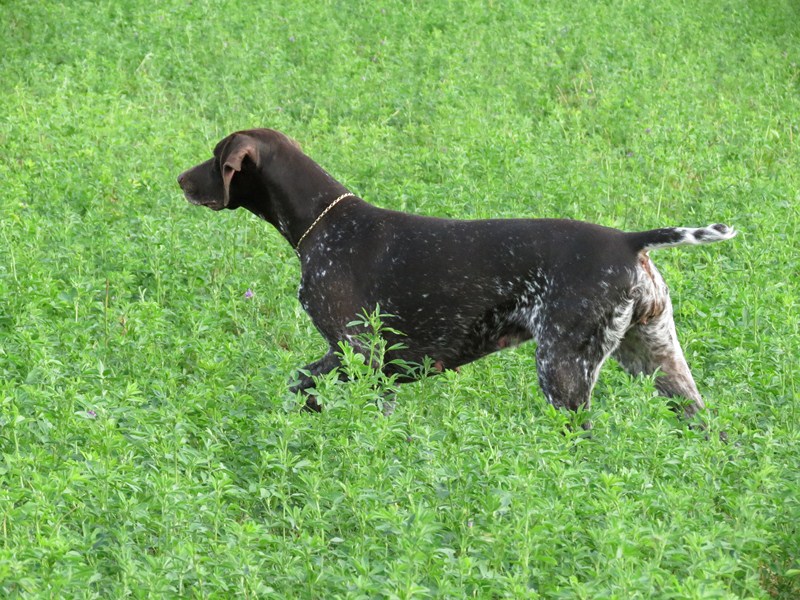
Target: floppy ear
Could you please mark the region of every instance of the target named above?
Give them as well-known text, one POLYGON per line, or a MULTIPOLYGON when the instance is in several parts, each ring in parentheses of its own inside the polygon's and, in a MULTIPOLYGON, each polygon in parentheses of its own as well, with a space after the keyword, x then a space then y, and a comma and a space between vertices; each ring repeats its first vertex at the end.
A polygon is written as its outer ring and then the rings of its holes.
POLYGON ((254 140, 248 136, 241 135, 237 135, 227 146, 221 158, 224 193, 224 201, 223 206, 227 207, 230 200, 230 183, 235 173, 241 171, 243 161, 247 156, 258 167, 260 162, 260 157, 258 149, 254 140))

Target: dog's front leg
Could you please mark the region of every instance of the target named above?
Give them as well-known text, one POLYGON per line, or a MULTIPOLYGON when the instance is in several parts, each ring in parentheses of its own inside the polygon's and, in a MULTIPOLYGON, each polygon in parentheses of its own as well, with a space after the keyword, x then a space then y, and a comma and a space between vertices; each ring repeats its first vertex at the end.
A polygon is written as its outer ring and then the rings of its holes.
POLYGON ((305 409, 310 411, 321 412, 321 406, 312 395, 305 393, 308 389, 315 387, 314 376, 324 375, 341 366, 341 359, 331 348, 329 351, 320 359, 302 368, 298 374, 298 382, 289 389, 293 393, 302 392, 306 397, 305 409))

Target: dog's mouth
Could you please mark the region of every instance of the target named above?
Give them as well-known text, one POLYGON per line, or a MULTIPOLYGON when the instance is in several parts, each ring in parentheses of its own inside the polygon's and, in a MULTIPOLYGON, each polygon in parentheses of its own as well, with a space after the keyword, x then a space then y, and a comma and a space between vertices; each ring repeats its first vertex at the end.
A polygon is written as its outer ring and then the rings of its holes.
POLYGON ((192 196, 190 192, 184 189, 184 196, 189 203, 196 206, 203 206, 215 211, 219 211, 225 208, 222 202, 220 202, 213 200, 200 199, 192 196))

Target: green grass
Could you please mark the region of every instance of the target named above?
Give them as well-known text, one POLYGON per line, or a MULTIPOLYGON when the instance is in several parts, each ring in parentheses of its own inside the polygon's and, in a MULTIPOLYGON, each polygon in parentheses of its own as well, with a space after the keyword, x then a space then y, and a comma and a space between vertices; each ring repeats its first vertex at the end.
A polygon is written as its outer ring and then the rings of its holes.
POLYGON ((0 2, 0 596, 7 598, 800 598, 800 400, 798 302, 800 218, 800 11, 790 0, 667 2, 185 2, 25 2, 0 2), (215 214, 186 204, 174 180, 179 171, 208 157, 215 141, 236 128, 276 127, 300 141, 306 152, 358 194, 383 207, 464 218, 521 216, 578 218, 629 229, 726 222, 743 232, 727 244, 659 252, 655 258, 672 289, 680 338, 706 402, 711 431, 727 430, 728 442, 693 431, 674 418, 647 379, 631 379, 609 363, 594 392, 592 439, 562 433, 566 417, 547 406, 536 383, 532 346, 497 354, 462 370, 400 388, 395 414, 385 419, 375 405, 369 375, 350 386, 320 383, 330 409, 319 416, 300 413, 286 386, 294 369, 321 355, 325 346, 294 298, 299 272, 292 250, 274 230, 245 213, 215 214))

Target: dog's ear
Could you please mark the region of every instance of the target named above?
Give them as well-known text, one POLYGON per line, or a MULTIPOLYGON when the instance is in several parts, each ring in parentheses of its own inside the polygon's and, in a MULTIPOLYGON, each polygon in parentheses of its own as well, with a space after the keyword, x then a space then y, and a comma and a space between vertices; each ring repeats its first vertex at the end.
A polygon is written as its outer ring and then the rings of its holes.
POLYGON ((241 171, 244 159, 248 158, 258 167, 260 163, 260 154, 255 140, 251 137, 239 134, 234 137, 225 148, 220 160, 223 180, 224 194, 224 206, 227 207, 230 200, 230 187, 231 181, 235 173, 241 171))

